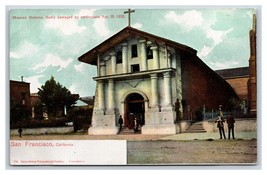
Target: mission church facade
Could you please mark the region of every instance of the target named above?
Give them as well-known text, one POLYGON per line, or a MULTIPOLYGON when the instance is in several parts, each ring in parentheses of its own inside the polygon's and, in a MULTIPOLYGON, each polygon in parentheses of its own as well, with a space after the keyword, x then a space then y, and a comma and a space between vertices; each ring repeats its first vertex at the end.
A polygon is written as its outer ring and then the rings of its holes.
POLYGON ((132 127, 133 120, 132 115, 138 116, 142 125, 141 134, 176 134, 176 128, 175 121, 179 119, 194 119, 196 111, 204 105, 209 108, 218 109, 218 105, 223 105, 225 109, 230 108, 229 103, 229 99, 234 98, 238 98, 231 86, 197 57, 196 50, 184 45, 128 26, 78 58, 79 61, 97 66, 97 76, 93 78, 97 83, 92 121, 92 125, 89 129, 88 133, 93 135, 114 134, 118 134, 118 126, 117 122, 120 115, 124 118, 124 127, 132 127))

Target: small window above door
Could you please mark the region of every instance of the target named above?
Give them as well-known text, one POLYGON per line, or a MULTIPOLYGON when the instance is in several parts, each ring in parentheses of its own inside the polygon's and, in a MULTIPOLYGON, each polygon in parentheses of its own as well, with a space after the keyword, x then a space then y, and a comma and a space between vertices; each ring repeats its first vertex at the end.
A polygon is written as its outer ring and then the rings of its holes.
POLYGON ((131 66, 131 72, 134 73, 135 72, 139 72, 140 71, 140 67, 139 64, 134 64, 132 65, 131 66))

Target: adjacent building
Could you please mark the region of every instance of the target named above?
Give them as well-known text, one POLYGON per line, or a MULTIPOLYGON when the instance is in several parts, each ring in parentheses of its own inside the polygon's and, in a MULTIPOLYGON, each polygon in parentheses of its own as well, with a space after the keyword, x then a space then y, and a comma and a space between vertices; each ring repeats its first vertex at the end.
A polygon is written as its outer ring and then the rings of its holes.
POLYGON ((256 16, 254 13, 253 18, 253 27, 249 34, 250 38, 250 49, 249 68, 249 73, 248 90, 249 108, 249 110, 250 116, 255 117, 256 117, 257 113, 257 63, 256 59, 257 57, 256 50, 257 52, 256 45, 256 16))
POLYGON ((214 71, 218 74, 223 78, 232 86, 239 98, 239 100, 237 101, 239 104, 239 110, 235 112, 237 112, 236 116, 239 117, 247 117, 249 113, 248 108, 249 101, 248 94, 248 90, 249 74, 249 67, 238 67, 240 68, 235 68, 218 70, 214 71))
POLYGON ((30 83, 22 81, 18 81, 10 80, 10 99, 12 100, 18 104, 25 107, 26 110, 30 110, 31 108, 30 91, 30 83))
POLYGON ((256 118, 257 110, 257 73, 256 50, 257 52, 256 45, 256 15, 253 15, 253 26, 252 31, 251 29, 249 33, 250 41, 250 48, 249 67, 242 67, 229 69, 217 70, 216 73, 217 73, 229 83, 233 88, 239 97, 242 111, 243 110, 244 114, 248 114, 249 117, 256 118))

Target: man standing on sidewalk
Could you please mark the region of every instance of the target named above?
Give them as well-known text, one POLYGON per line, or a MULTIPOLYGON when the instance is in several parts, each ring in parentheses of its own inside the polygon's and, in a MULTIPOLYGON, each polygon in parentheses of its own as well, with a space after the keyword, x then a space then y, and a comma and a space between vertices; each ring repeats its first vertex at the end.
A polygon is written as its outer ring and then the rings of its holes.
POLYGON ((219 130, 220 135, 220 139, 222 139, 222 134, 225 140, 226 138, 224 128, 224 122, 225 122, 223 118, 222 118, 220 114, 218 114, 218 119, 214 122, 217 123, 217 126, 219 130))
POLYGON ((121 114, 118 121, 119 125, 119 132, 123 131, 122 130, 122 128, 123 120, 121 114))
POLYGON ((232 131, 232 138, 235 139, 234 134, 234 126, 235 120, 233 116, 233 114, 230 114, 227 119, 228 129, 228 139, 230 139, 230 134, 232 131))
POLYGON ((20 139, 22 136, 22 131, 24 131, 20 128, 18 129, 19 135, 20 139))

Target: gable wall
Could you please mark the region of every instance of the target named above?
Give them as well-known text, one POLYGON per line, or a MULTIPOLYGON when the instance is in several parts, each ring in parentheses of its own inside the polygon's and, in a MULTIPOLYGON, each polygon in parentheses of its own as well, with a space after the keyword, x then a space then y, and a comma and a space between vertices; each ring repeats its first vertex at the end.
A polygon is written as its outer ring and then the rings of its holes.
MULTIPOLYGON (((128 73, 131 73, 131 65, 138 64, 139 64, 141 70, 142 59, 146 59, 142 57, 141 45, 139 41, 142 39, 138 39, 136 38, 128 41, 127 42, 127 53, 128 69, 128 73), (131 45, 134 45, 132 44, 137 44, 137 46, 138 56, 132 58, 131 55, 131 45)), ((122 49, 121 45, 118 45, 116 46, 104 55, 101 57, 101 61, 105 61, 105 65, 106 75, 112 75, 112 65, 109 53, 113 52, 116 50, 114 48, 122 50, 122 49)), ((167 68, 167 60, 165 57, 165 51, 163 47, 159 46, 158 47, 159 61, 160 69, 163 68, 167 68)), ((154 60, 152 59, 147 59, 147 66, 147 70, 153 70, 154 68, 154 60)), ((122 63, 118 63, 117 65, 116 63, 116 73, 118 74, 122 74, 123 72, 123 67, 122 63)), ((146 46, 154 46, 154 44, 147 43, 146 46)))

